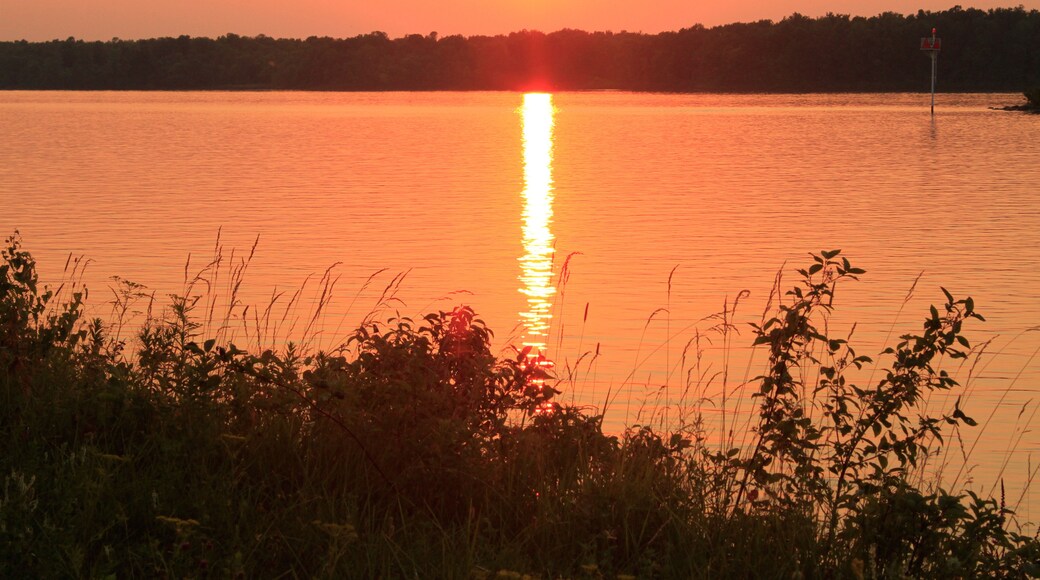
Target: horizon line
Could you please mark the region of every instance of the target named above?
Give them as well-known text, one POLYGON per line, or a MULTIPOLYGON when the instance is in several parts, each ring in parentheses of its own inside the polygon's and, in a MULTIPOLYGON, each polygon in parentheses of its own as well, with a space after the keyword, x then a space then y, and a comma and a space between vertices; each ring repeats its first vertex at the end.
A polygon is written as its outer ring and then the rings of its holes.
POLYGON ((125 38, 116 36, 107 39, 78 37, 71 35, 64 38, 55 37, 41 40, 30 40, 26 38, 0 39, 0 43, 43 43, 75 41, 82 42, 132 42, 182 38, 219 40, 230 36, 253 39, 266 38, 278 41, 303 41, 313 38, 339 40, 346 40, 375 35, 381 35, 392 41, 409 38, 416 36, 427 37, 434 36, 438 40, 459 37, 466 39, 506 37, 516 34, 539 34, 547 36, 564 32, 580 32, 588 34, 600 34, 653 36, 698 29, 711 30, 733 26, 767 23, 775 25, 799 17, 812 20, 818 20, 835 17, 851 20, 861 18, 867 20, 890 14, 897 14, 904 17, 915 17, 922 13, 926 15, 940 14, 957 10, 962 11, 976 10, 981 12, 990 13, 997 11, 1020 11, 1028 14, 1040 12, 1037 8, 1027 8, 1021 3, 1014 6, 984 9, 955 5, 943 10, 936 11, 922 9, 912 12, 883 11, 869 16, 829 11, 819 16, 812 16, 796 11, 778 20, 767 18, 755 20, 735 21, 709 26, 698 22, 685 27, 650 32, 626 30, 587 30, 579 28, 564 27, 547 32, 540 29, 524 28, 498 33, 465 34, 457 33, 442 35, 436 30, 425 33, 413 32, 391 37, 386 31, 374 30, 349 36, 310 35, 305 37, 301 36, 270 36, 265 33, 245 34, 229 31, 216 36, 183 34, 175 35, 125 38))

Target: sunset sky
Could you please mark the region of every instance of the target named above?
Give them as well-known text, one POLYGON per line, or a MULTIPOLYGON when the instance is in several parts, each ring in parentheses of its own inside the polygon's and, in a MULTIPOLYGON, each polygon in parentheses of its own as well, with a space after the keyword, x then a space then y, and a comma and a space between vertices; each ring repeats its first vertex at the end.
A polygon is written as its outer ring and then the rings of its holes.
MULTIPOLYGON (((352 36, 380 29, 394 37, 412 33, 438 32, 442 36, 453 34, 498 34, 524 29, 550 31, 566 28, 601 30, 655 32, 674 30, 699 23, 709 26, 731 22, 781 18, 796 11, 813 17, 830 12, 869 16, 888 11, 911 13, 919 9, 938 10, 950 8, 956 0, 769 0, 521 0, 85 0, 0 0, 0 40, 46 40, 71 36, 89 40, 119 38, 130 39, 187 34, 194 36, 216 36, 230 32, 245 35, 265 34, 273 37, 352 36)), ((1016 5, 1020 2, 982 0, 963 4, 981 9, 1016 5)), ((1040 8, 1040 0, 1022 2, 1027 9, 1040 8)))

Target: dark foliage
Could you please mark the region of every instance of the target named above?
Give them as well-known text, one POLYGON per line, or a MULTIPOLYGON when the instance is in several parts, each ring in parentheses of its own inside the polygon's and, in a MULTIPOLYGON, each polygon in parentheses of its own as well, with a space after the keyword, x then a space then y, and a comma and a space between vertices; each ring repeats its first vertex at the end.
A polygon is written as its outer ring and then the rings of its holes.
POLYGON ((763 21, 706 28, 700 25, 655 35, 567 30, 550 33, 527 31, 491 37, 412 35, 392 40, 381 31, 346 39, 310 37, 304 40, 226 35, 216 39, 187 37, 89 42, 72 39, 38 43, 0 42, 0 89, 141 89, 444 90, 608 89, 695 92, 927 91, 930 64, 918 49, 918 41, 937 27, 944 44, 938 64, 941 91, 1017 91, 1040 84, 1040 12, 1019 7, 985 11, 955 7, 941 12, 922 11, 909 15, 888 12, 870 18, 831 14, 813 19, 796 13, 779 22, 763 21))
POLYGON ((975 425, 959 406, 935 417, 920 402, 931 392, 959 388, 940 363, 968 355, 962 325, 980 318, 970 297, 932 308, 921 329, 879 355, 887 367, 877 384, 857 386, 855 369, 871 360, 825 334, 835 286, 864 273, 834 251, 819 254, 769 319, 755 329, 756 343, 768 348, 768 367, 755 381, 759 406, 746 448, 710 449, 697 429, 664 434, 638 424, 615 436, 603 433, 602 416, 557 403, 542 368, 520 356, 499 358, 489 351, 490 330, 467 308, 359 327, 343 352, 308 355, 291 346, 255 354, 202 337, 192 311, 199 298, 175 296, 165 314, 147 320, 130 346, 108 334, 109 325, 81 319, 82 295, 40 287, 33 259, 15 235, 0 250, 0 577, 358 578, 730 578, 991 578, 1022 578, 1040 575, 1040 540, 1019 534, 1005 502, 913 483, 919 466, 943 448, 943 429, 975 425))
POLYGON ((1040 110, 1040 87, 1037 87, 1024 91, 1024 95, 1027 100, 1027 106, 1032 109, 1036 110, 1040 110))

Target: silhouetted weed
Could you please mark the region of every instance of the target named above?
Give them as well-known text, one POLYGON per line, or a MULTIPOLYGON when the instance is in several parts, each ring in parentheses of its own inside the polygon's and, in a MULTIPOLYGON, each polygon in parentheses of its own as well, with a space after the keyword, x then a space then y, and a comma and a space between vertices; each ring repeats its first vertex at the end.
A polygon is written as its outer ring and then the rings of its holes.
MULTIPOLYGON (((490 352, 491 331, 466 307, 418 318, 367 319, 341 348, 326 352, 293 346, 249 352, 227 340, 228 315, 214 339, 201 336, 215 308, 190 289, 141 325, 132 341, 122 339, 123 315, 107 323, 82 319, 83 292, 57 294, 39 285, 33 260, 14 235, 5 246, 0 267, 0 570, 2 577, 442 577, 446 578, 1021 577, 1040 575, 1040 542, 1017 532, 1005 501, 942 489, 940 481, 920 486, 922 466, 946 443, 945 429, 975 424, 956 401, 945 413, 930 415, 923 404, 929 392, 959 389, 942 361, 968 356, 965 324, 981 319, 969 297, 931 308, 919 333, 906 335, 874 361, 824 332, 836 286, 863 274, 836 251, 820 253, 754 329, 754 343, 768 352, 762 375, 750 380, 756 408, 745 437, 704 438, 696 412, 683 414, 675 433, 637 424, 616 435, 604 433, 602 415, 556 401, 557 385, 526 351, 504 358, 490 352), (860 383, 857 368, 880 364, 879 380, 860 383)), ((113 306, 125 314, 143 289, 123 283, 113 306)), ((732 313, 728 304, 719 332, 730 332, 732 313)), ((257 317, 253 338, 271 335, 257 317)), ((321 301, 335 281, 326 275, 321 301)))

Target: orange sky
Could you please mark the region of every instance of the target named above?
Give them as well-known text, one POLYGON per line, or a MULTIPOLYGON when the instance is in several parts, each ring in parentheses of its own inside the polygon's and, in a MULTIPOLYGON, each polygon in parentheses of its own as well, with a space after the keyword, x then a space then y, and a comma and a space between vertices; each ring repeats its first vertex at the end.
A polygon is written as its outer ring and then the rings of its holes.
MULTIPOLYGON (((948 9, 957 0, 773 0, 766 2, 751 0, 317 0, 0 0, 0 40, 45 40, 73 36, 84 39, 141 38, 187 34, 194 36, 216 36, 229 32, 245 35, 265 34, 276 37, 351 36, 380 29, 394 37, 411 33, 472 34, 494 34, 526 29, 549 31, 565 28, 600 30, 656 32, 682 28, 697 23, 708 25, 764 19, 777 19, 796 11, 813 17, 829 11, 868 16, 887 11, 909 13, 921 8, 933 10, 948 9)), ((1020 2, 983 0, 964 4, 982 8, 1016 5, 1020 2)), ((1022 1, 1027 9, 1040 9, 1040 0, 1022 1)))

